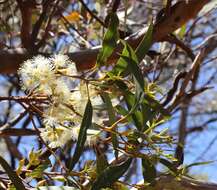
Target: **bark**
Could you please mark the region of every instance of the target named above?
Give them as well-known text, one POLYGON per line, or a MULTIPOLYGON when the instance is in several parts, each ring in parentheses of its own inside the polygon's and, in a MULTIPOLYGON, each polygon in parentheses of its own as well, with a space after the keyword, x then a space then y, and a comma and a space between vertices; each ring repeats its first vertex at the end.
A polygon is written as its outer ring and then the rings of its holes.
POLYGON ((216 190, 217 188, 217 184, 208 182, 205 182, 188 178, 184 177, 179 181, 175 181, 173 177, 171 176, 167 176, 160 178, 158 182, 159 186, 158 184, 157 190, 166 190, 164 189, 173 190, 216 190))
MULTIPOLYGON (((189 0, 188 2, 184 1, 180 1, 171 7, 170 15, 168 16, 161 17, 161 19, 156 21, 154 28, 153 37, 153 43, 165 40, 163 39, 169 34, 173 32, 191 19, 193 19, 202 8, 206 4, 210 2, 210 0, 189 0)), ((0 74, 8 74, 15 73, 19 67, 22 62, 27 59, 32 57, 34 55, 31 55, 23 49, 20 51, 0 51, 0 74)), ((86 70, 91 68, 95 66, 96 60, 97 55, 101 47, 96 47, 96 48, 67 54, 71 60, 75 62, 78 70, 86 70)), ((134 34, 125 40, 135 49, 141 41, 145 34, 148 28, 145 28, 138 32, 139 33, 134 34)), ((122 44, 119 44, 114 52, 111 56, 108 61, 109 64, 113 64, 117 60, 118 56, 117 52, 120 52, 122 48, 122 44)))

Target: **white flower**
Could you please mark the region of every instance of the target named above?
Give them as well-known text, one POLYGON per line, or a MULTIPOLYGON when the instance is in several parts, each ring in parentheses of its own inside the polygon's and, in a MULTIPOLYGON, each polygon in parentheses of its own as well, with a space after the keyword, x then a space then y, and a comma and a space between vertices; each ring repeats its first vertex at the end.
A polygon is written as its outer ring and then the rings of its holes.
MULTIPOLYGON (((63 126, 79 126, 82 120, 82 116, 84 113, 89 96, 94 109, 92 121, 100 126, 104 121, 98 117, 103 114, 101 111, 101 105, 104 104, 95 86, 88 83, 88 90, 86 84, 81 80, 76 79, 71 76, 77 74, 76 64, 72 63, 66 55, 54 55, 51 59, 41 56, 36 56, 29 60, 25 61, 21 68, 20 67, 19 72, 24 88, 30 90, 37 95, 41 94, 49 96, 49 104, 44 105, 44 118, 43 122, 45 126, 41 131, 40 135, 44 141, 48 142, 50 147, 53 148, 60 147, 67 143, 71 138, 77 141, 80 128, 78 127, 68 128, 63 126), (73 80, 75 84, 73 87, 73 80)), ((99 136, 100 132, 99 130, 87 129, 87 139, 85 144, 90 146, 95 143, 99 136)))
POLYGON ((57 118, 55 117, 50 116, 46 116, 44 120, 43 119, 43 124, 44 122, 45 126, 49 126, 53 127, 57 126, 58 122, 57 118))
POLYGON ((57 80, 56 80, 53 86, 53 91, 52 95, 53 97, 53 101, 56 103, 69 103, 70 101, 71 96, 71 92, 68 86, 64 80, 59 79, 57 80))
POLYGON ((68 76, 72 75, 76 75, 77 74, 77 70, 76 66, 74 62, 70 62, 70 63, 66 69, 66 75, 70 75, 68 76))
POLYGON ((78 113, 82 115, 84 112, 86 104, 88 98, 86 95, 86 97, 81 94, 81 92, 76 90, 77 91, 74 91, 71 95, 71 103, 73 107, 78 113))
POLYGON ((55 55, 51 58, 51 60, 54 64, 56 67, 61 67, 59 68, 66 67, 69 61, 69 57, 65 55, 59 54, 55 55))
POLYGON ((39 91, 47 93, 51 91, 48 90, 50 85, 49 84, 54 81, 55 77, 55 72, 51 63, 50 60, 44 57, 40 56, 35 56, 37 57, 33 57, 33 59, 25 61, 24 63, 19 70, 19 74, 20 74, 24 89, 34 89, 37 87, 39 91))
POLYGON ((54 127, 47 126, 44 128, 39 130, 41 131, 40 135, 41 137, 44 141, 49 143, 49 147, 51 148, 55 148, 64 146, 68 141, 72 139, 72 130, 70 129, 59 125, 54 127))
POLYGON ((55 121, 59 122, 60 123, 64 123, 66 121, 73 121, 75 116, 75 113, 69 108, 62 104, 54 104, 56 103, 52 104, 45 110, 44 111, 45 118, 44 120, 46 125, 46 121, 47 122, 52 124, 49 126, 53 126, 52 122, 55 121))
POLYGON ((60 69, 59 71, 60 71, 67 75, 73 75, 77 74, 77 69, 75 65, 75 63, 70 61, 68 56, 60 54, 56 54, 58 55, 54 55, 53 58, 50 59, 55 66, 57 70, 60 69))

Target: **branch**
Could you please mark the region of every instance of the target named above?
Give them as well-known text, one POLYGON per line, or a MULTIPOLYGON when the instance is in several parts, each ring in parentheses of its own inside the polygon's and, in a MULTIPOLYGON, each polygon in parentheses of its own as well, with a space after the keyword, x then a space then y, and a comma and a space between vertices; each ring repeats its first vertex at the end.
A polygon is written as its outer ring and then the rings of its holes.
POLYGON ((1 139, 3 137, 20 136, 32 136, 39 135, 39 134, 36 130, 28 129, 27 129, 12 128, 8 129, 0 130, 0 135, 1 139))
MULTIPOLYGON (((153 43, 163 41, 166 36, 182 26, 182 25, 186 23, 191 19, 193 19, 202 8, 206 4, 210 2, 210 0, 189 0, 189 2, 181 1, 177 3, 171 7, 171 12, 169 17, 164 17, 159 21, 155 24, 154 28, 153 37, 153 43)), ((0 74, 6 74, 15 73, 19 67, 22 62, 27 59, 33 56, 24 51, 18 52, 4 51, 0 51, 1 64, 0 65, 0 74)), ((91 68, 95 66, 96 60, 97 55, 101 47, 96 47, 96 48, 67 54, 71 60, 75 62, 78 70, 86 70, 91 68)), ((143 28, 142 30, 135 34, 125 39, 133 48, 136 48, 143 38, 148 28, 143 28)), ((117 59, 119 57, 118 54, 122 49, 122 45, 120 43, 107 62, 112 65, 117 59)), ((49 56, 48 54, 45 55, 49 56)))
POLYGON ((188 178, 184 177, 179 181, 174 181, 174 177, 170 176, 164 176, 160 178, 159 183, 158 181, 160 188, 159 186, 158 190, 168 189, 166 188, 171 189, 169 188, 173 189, 174 187, 178 189, 195 190, 216 190, 217 188, 217 184, 213 183, 205 182, 188 178))
MULTIPOLYGON (((180 180, 176 180, 173 176, 169 175, 165 175, 167 176, 160 176, 157 180, 157 182, 153 189, 162 190, 169 189, 192 190, 216 190, 217 188, 217 184, 208 182, 206 182, 199 180, 191 179, 186 177, 182 177, 180 180)), ((144 181, 142 180, 136 185, 139 187, 141 187, 141 189, 147 190, 150 188, 144 187, 144 181)), ((131 188, 131 190, 135 190, 138 188, 131 188)))
POLYGON ((32 19, 31 21, 32 11, 33 7, 34 9, 35 3, 32 1, 26 1, 24 2, 20 0, 17 0, 17 3, 20 9, 21 13, 22 20, 21 29, 21 36, 22 46, 27 49, 31 48, 30 47, 30 46, 31 34, 30 36, 31 31, 32 19))

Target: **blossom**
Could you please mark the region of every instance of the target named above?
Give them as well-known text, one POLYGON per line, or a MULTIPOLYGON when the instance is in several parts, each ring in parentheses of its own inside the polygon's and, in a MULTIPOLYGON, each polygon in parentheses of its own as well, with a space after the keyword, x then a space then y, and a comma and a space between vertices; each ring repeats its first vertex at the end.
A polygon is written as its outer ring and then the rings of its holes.
POLYGON ((43 121, 43 123, 47 126, 55 127, 57 125, 58 121, 56 117, 48 116, 47 115, 43 121))
POLYGON ((72 130, 69 128, 64 127, 59 125, 54 127, 51 127, 47 125, 45 128, 41 128, 40 131, 41 131, 40 135, 41 137, 44 141, 49 143, 49 147, 51 148, 55 148, 64 146, 68 141, 72 139, 72 130))
POLYGON ((37 88, 38 91, 43 91, 46 89, 47 94, 49 92, 51 91, 47 90, 51 88, 49 88, 51 82, 54 81, 55 77, 55 72, 53 68, 53 64, 51 63, 49 59, 46 58, 41 56, 36 56, 38 57, 33 57, 33 59, 28 60, 24 62, 24 63, 21 67, 18 72, 20 75, 23 86, 26 89, 32 90, 37 88))
MULTIPOLYGON (((77 141, 80 129, 79 126, 82 120, 82 115, 84 114, 87 101, 90 98, 94 109, 92 121, 100 125, 102 124, 103 120, 99 118, 102 114, 101 109, 101 105, 104 104, 101 97, 98 93, 95 86, 90 84, 86 85, 83 81, 78 80, 70 76, 77 74, 77 72, 75 64, 69 60, 68 56, 59 54, 60 55, 55 55, 51 58, 46 58, 42 56, 36 56, 29 60, 25 61, 21 68, 20 67, 19 72, 24 88, 32 91, 33 93, 47 95, 50 101, 43 109, 43 123, 45 126, 41 131, 40 135, 45 142, 48 142, 51 148, 61 147, 62 146, 72 139, 77 141), (77 84, 73 86, 73 81, 77 84)), ((91 145, 95 143, 101 131, 92 129, 87 129, 87 136, 86 145, 91 145)))
POLYGON ((68 56, 60 54, 56 54, 58 55, 55 55, 50 59, 51 61, 55 66, 56 70, 57 70, 65 74, 66 75, 73 75, 77 74, 77 69, 75 63, 70 61, 68 56))
POLYGON ((60 103, 64 104, 65 103, 69 103, 71 96, 71 92, 67 84, 66 85, 66 81, 59 79, 58 81, 57 79, 53 85, 52 84, 53 88, 52 86, 53 94, 52 92, 53 100, 56 103, 60 103))
POLYGON ((72 75, 76 75, 77 73, 77 69, 75 63, 71 62, 70 65, 69 64, 65 71, 65 74, 69 76, 72 75))
POLYGON ((47 122, 51 123, 51 126, 53 126, 52 122, 55 120, 56 121, 60 123, 63 123, 67 121, 74 121, 75 113, 69 108, 65 105, 61 104, 57 104, 53 103, 54 104, 50 104, 48 108, 44 110, 44 117, 45 125, 47 122))
POLYGON ((87 102, 88 98, 86 94, 81 94, 81 91, 77 90, 75 90, 71 95, 71 104, 72 104, 74 109, 80 114, 82 115, 84 113, 85 107, 85 103, 87 102))
POLYGON ((59 54, 54 55, 51 59, 50 59, 58 69, 59 66, 60 68, 65 67, 67 66, 69 61, 69 57, 65 55, 59 54))

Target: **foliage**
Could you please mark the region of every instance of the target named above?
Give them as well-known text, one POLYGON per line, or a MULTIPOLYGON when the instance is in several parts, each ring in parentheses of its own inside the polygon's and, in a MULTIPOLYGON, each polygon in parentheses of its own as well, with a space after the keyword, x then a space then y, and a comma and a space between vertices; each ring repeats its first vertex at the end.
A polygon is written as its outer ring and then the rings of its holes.
MULTIPOLYGON (((175 61, 180 60, 183 53, 176 47, 172 52, 168 44, 159 44, 162 51, 158 52, 156 47, 152 46, 156 41, 156 27, 166 18, 170 18, 167 14, 179 8, 170 6, 170 1, 162 1, 160 6, 165 6, 165 12, 157 15, 155 20, 149 16, 155 17, 155 9, 149 12, 145 21, 147 27, 143 36, 138 33, 129 36, 132 21, 135 15, 130 8, 134 7, 131 1, 115 1, 109 6, 109 2, 105 1, 87 2, 80 0, 76 2, 72 1, 71 10, 68 1, 47 1, 37 4, 42 6, 41 12, 36 9, 37 5, 32 2, 17 1, 16 5, 11 1, 2 3, 2 11, 6 16, 11 4, 11 10, 16 12, 17 23, 13 20, 13 25, 9 22, 0 25, 1 33, 11 33, 11 39, 16 39, 15 32, 20 30, 20 42, 29 55, 35 55, 23 62, 15 76, 8 78, 13 84, 17 82, 16 96, 0 97, 0 101, 6 100, 13 101, 24 109, 24 113, 2 127, 2 131, 6 130, 6 136, 2 132, 10 152, 12 167, 5 161, 8 156, 0 157, 0 163, 8 177, 6 181, 3 177, 1 187, 8 189, 58 189, 57 184, 61 184, 64 189, 83 189, 92 190, 109 189, 126 190, 133 187, 139 189, 155 189, 159 188, 182 189, 181 185, 176 185, 174 181, 179 181, 184 177, 189 177, 190 169, 194 166, 209 164, 213 162, 195 162, 187 165, 183 163, 185 141, 187 128, 179 129, 178 139, 168 125, 168 121, 173 121, 177 111, 181 111, 180 128, 183 121, 187 122, 187 116, 183 119, 183 114, 187 113, 192 99, 209 88, 206 83, 203 87, 197 87, 199 72, 205 56, 204 49, 195 57, 193 51, 182 42, 190 30, 187 24, 183 25, 173 34, 169 34, 159 41, 167 40, 180 46, 193 61, 190 67, 186 64, 191 62, 186 57, 183 70, 175 61), (84 67, 90 63, 79 64, 80 56, 72 62, 69 51, 77 49, 87 49, 78 53, 84 56, 90 51, 96 53, 87 60, 91 62, 94 56, 94 67, 84 67), (26 156, 20 154, 20 138, 29 134, 36 136, 33 146, 26 156), (167 185, 159 184, 159 180, 166 176, 172 176, 173 181, 167 185), (16 129, 19 133, 18 138, 11 139, 7 137, 9 133, 14 134, 16 129), (20 121, 24 122, 10 133, 10 126, 16 125, 20 121), (134 174, 138 178, 143 178, 142 184, 138 184, 133 178, 134 174), (164 66, 169 59, 174 62, 174 66, 164 66), (89 49, 93 46, 102 44, 101 49, 89 49), (11 150, 9 145, 13 140, 17 144, 11 150), (29 28, 28 21, 33 25, 29 28), (124 11, 117 9, 121 6, 124 11), (24 17, 28 13, 31 17, 24 17), (174 75, 175 70, 179 73, 174 75)), ((209 11, 213 5, 209 4, 209 11)), ((8 107, 14 107, 11 103, 8 107)))

